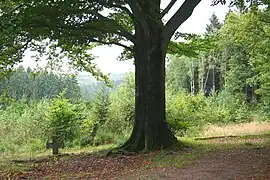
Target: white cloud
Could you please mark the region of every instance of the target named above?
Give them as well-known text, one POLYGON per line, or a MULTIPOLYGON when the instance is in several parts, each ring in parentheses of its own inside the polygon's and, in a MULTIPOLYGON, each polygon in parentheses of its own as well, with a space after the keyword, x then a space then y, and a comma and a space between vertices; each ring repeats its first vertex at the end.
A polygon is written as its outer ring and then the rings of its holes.
MULTIPOLYGON (((223 21, 225 16, 228 11, 228 7, 222 5, 211 7, 211 0, 203 0, 195 9, 191 17, 185 22, 181 25, 178 31, 183 32, 193 33, 200 34, 204 32, 207 24, 213 12, 218 16, 221 21, 223 21)), ((127 72, 133 70, 132 61, 121 62, 116 60, 118 56, 122 52, 122 48, 115 46, 110 47, 106 46, 105 47, 101 47, 93 49, 93 54, 98 57, 95 61, 100 69, 105 73, 122 72, 127 72)), ((34 61, 31 57, 32 53, 27 52, 23 64, 26 66, 30 66, 32 67, 36 65, 34 61)), ((165 19, 168 19, 177 9, 183 2, 183 0, 178 2, 175 6, 170 12, 170 13, 165 16, 165 19)), ((164 0, 161 7, 165 7, 166 5, 165 0, 164 0)))

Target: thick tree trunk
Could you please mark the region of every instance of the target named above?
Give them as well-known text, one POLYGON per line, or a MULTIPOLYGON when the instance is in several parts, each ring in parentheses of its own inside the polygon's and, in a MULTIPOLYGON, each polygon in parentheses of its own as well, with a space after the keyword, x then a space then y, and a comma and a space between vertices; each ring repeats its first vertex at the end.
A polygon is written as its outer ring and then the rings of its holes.
MULTIPOLYGON (((165 58, 169 41, 178 27, 190 17, 194 9, 199 3, 202 0, 185 1, 165 25, 162 21, 164 11, 161 13, 160 4, 160 0, 152 0, 150 1, 129 1, 129 5, 134 14, 135 36, 134 44, 135 70, 136 97, 135 118, 132 135, 126 143, 121 147, 125 150, 133 151, 150 150, 169 147, 178 141, 172 133, 165 121, 165 58)), ((171 2, 165 10, 165 14, 168 12, 175 2, 171 2)))
POLYGON ((132 134, 129 140, 124 144, 122 148, 129 151, 151 150, 170 147, 177 141, 167 125, 165 121, 165 57, 167 48, 167 44, 162 36, 162 29, 156 28, 156 27, 152 28, 137 27, 136 32, 135 60, 135 71, 136 95, 135 122, 132 134))

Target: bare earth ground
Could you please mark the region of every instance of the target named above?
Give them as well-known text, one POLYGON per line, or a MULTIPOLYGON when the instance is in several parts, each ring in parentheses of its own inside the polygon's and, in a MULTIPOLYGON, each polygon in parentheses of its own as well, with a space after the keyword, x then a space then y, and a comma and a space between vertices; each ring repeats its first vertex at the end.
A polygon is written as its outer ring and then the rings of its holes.
POLYGON ((41 162, 35 163, 34 167, 27 171, 16 172, 0 171, 0 179, 31 179, 110 179, 173 179, 194 180, 245 179, 255 179, 270 180, 270 133, 264 135, 239 137, 211 138, 197 141, 200 145, 182 149, 183 150, 155 152, 146 154, 132 155, 118 155, 107 157, 103 157, 99 155, 87 154, 65 156, 53 159, 45 159, 41 162), (201 154, 199 148, 203 146, 207 148, 213 146, 213 148, 201 154), (166 152, 162 158, 155 158, 163 153, 166 152), (177 159, 179 162, 188 161, 179 165, 177 159), (167 160, 168 162, 164 164, 167 160))
POLYGON ((270 148, 257 148, 259 149, 249 148, 251 149, 232 150, 228 152, 222 152, 214 153, 203 158, 198 159, 191 164, 182 168, 171 167, 163 168, 156 168, 150 169, 134 176, 134 175, 128 178, 122 178, 125 179, 157 179, 184 180, 210 180, 245 179, 253 179, 270 180, 270 148))

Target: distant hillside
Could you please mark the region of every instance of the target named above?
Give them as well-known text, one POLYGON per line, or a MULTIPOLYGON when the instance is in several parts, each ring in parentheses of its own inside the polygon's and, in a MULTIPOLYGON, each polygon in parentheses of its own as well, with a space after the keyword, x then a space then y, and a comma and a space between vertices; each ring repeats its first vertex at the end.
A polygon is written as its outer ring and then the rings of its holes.
MULTIPOLYGON (((96 80, 91 74, 87 73, 80 73, 77 77, 78 82, 81 88, 81 91, 83 98, 90 100, 92 99, 98 89, 102 86, 103 86, 103 82, 99 81, 96 80)), ((114 83, 115 87, 114 89, 123 83, 126 73, 112 73, 109 77, 114 83)))
MULTIPOLYGON (((77 79, 80 85, 90 85, 99 83, 91 74, 87 73, 80 73, 79 75, 78 73, 77 79)), ((109 76, 110 78, 110 79, 114 81, 116 84, 120 84, 117 82, 121 82, 122 83, 126 74, 127 73, 113 73, 109 76)))
POLYGON ((80 73, 79 75, 78 73, 77 79, 79 84, 82 85, 89 85, 97 83, 97 80, 91 75, 84 73, 80 73))

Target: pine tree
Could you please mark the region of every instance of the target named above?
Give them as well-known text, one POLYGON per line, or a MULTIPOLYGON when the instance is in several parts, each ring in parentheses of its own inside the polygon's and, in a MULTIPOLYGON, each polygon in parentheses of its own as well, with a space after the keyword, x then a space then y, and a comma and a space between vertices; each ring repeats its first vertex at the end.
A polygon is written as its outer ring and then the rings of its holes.
MULTIPOLYGON (((204 72, 205 71, 206 72, 204 75, 204 92, 206 92, 206 94, 213 93, 220 90, 221 84, 220 63, 218 57, 219 59, 219 56, 220 52, 212 51, 206 54, 206 56, 204 64, 206 64, 204 72)), ((211 39, 213 36, 217 35, 218 30, 222 27, 222 24, 217 17, 214 12, 209 20, 210 22, 211 23, 207 24, 205 36, 211 39)))
POLYGON ((212 35, 216 33, 222 26, 222 23, 220 23, 218 17, 214 14, 216 13, 213 13, 210 19, 208 20, 210 20, 210 24, 207 25, 206 30, 206 35, 212 35))
POLYGON ((109 99, 109 95, 107 87, 104 84, 99 91, 97 93, 93 103, 93 111, 95 115, 95 122, 93 126, 91 131, 90 136, 92 139, 92 141, 95 137, 99 127, 106 122, 106 121, 108 117, 109 107, 110 103, 109 99))

